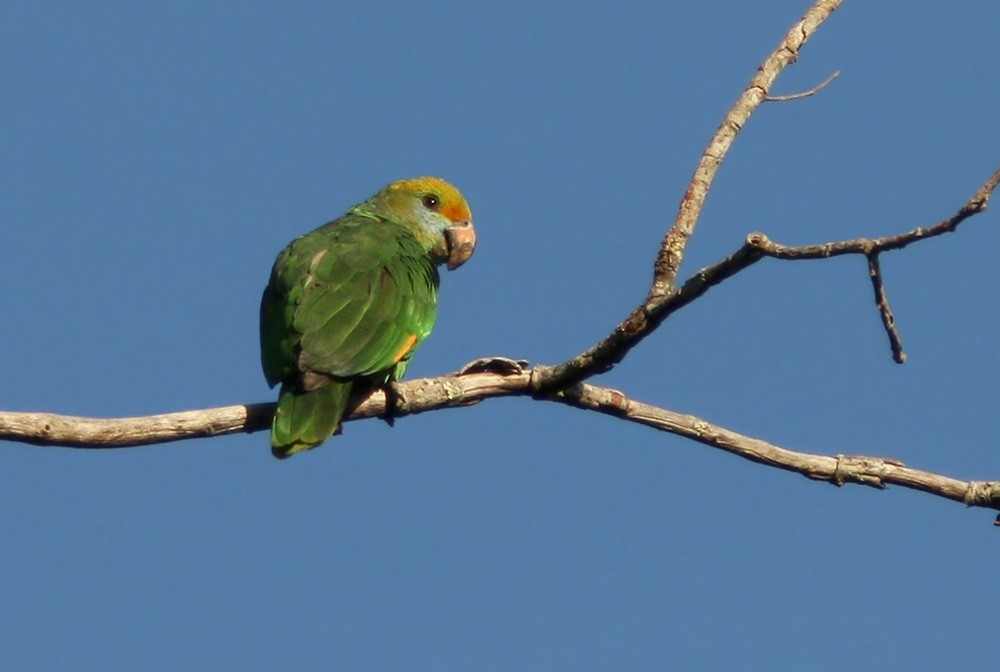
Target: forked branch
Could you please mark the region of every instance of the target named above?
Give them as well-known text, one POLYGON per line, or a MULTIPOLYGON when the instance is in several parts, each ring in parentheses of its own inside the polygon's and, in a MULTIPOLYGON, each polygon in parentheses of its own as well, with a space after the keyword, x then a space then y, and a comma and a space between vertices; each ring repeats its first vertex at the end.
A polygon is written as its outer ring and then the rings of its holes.
POLYGON ((765 234, 758 232, 752 233, 747 239, 747 244, 765 256, 791 261, 823 259, 850 254, 864 255, 867 259, 869 273, 883 326, 889 339, 894 361, 901 364, 907 360, 890 306, 882 275, 879 257, 881 253, 902 249, 911 244, 955 231, 960 224, 970 217, 986 210, 992 195, 1000 183, 1000 168, 998 168, 966 203, 952 216, 929 227, 919 227, 902 233, 876 238, 860 238, 828 243, 800 246, 788 246, 772 242, 765 234))
MULTIPOLYGON (((753 113, 767 98, 771 86, 786 67, 797 60, 801 49, 819 27, 840 5, 843 0, 818 0, 788 32, 781 42, 760 66, 734 105, 727 113, 702 155, 682 198, 674 221, 663 239, 654 264, 652 284, 646 297, 608 337, 579 355, 556 366, 539 370, 533 382, 539 393, 547 393, 569 386, 610 369, 660 324, 674 310, 675 285, 688 242, 693 234, 709 192, 720 167, 737 136, 753 113)), ((744 258, 750 264, 757 259, 744 258)))

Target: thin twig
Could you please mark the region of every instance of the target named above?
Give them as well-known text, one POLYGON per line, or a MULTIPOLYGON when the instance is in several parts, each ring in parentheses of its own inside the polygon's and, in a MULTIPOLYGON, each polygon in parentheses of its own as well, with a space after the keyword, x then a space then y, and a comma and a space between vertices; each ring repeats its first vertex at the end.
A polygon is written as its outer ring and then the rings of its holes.
POLYGON ((825 80, 815 87, 806 91, 794 94, 772 96, 767 94, 764 99, 767 102, 781 102, 801 99, 812 96, 824 89, 835 79, 841 74, 840 70, 837 70, 825 80))
POLYGON ((955 231, 960 224, 970 217, 986 210, 991 196, 1000 183, 1000 168, 998 168, 966 203, 952 216, 929 227, 919 227, 902 233, 875 238, 859 238, 841 241, 801 246, 789 246, 776 243, 760 232, 751 233, 746 240, 748 244, 761 252, 765 256, 787 260, 822 259, 849 254, 857 254, 868 255, 902 249, 912 243, 955 231))
POLYGON ((872 284, 875 297, 876 306, 879 310, 883 325, 889 339, 894 361, 900 364, 905 363, 907 356, 903 350, 901 340, 895 323, 895 319, 890 307, 881 272, 878 256, 877 252, 867 255, 869 274, 872 284))

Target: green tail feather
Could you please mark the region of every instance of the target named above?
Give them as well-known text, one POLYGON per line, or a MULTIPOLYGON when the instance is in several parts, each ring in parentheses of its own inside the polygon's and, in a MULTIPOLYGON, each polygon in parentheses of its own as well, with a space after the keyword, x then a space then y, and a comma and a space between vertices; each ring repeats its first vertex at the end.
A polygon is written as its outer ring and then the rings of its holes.
POLYGON ((314 391, 305 392, 293 389, 286 385, 282 386, 275 415, 272 424, 271 440, 273 456, 282 459, 301 451, 312 449, 329 438, 337 429, 348 402, 352 385, 350 382, 332 382, 314 391))

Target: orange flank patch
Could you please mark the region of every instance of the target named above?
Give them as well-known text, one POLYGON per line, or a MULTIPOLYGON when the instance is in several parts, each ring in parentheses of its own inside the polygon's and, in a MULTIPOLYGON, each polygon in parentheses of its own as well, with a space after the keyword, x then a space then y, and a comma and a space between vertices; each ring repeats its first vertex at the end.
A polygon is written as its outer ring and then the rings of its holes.
POLYGON ((404 359, 412 350, 417 340, 417 334, 412 334, 407 337, 402 346, 396 353, 393 358, 393 362, 397 363, 404 359))

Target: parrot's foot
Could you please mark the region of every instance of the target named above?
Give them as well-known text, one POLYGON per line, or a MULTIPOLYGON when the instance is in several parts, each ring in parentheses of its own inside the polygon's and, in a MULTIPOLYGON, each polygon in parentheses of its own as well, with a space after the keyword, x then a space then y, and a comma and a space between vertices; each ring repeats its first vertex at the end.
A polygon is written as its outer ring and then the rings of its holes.
POLYGON ((463 375, 475 373, 493 373, 501 375, 516 375, 524 372, 525 368, 529 366, 528 360, 518 359, 517 360, 505 357, 483 357, 470 362, 461 368, 456 375, 463 375))
POLYGON ((386 399, 384 412, 382 418, 390 427, 394 427, 400 395, 394 381, 389 381, 383 387, 386 399))

